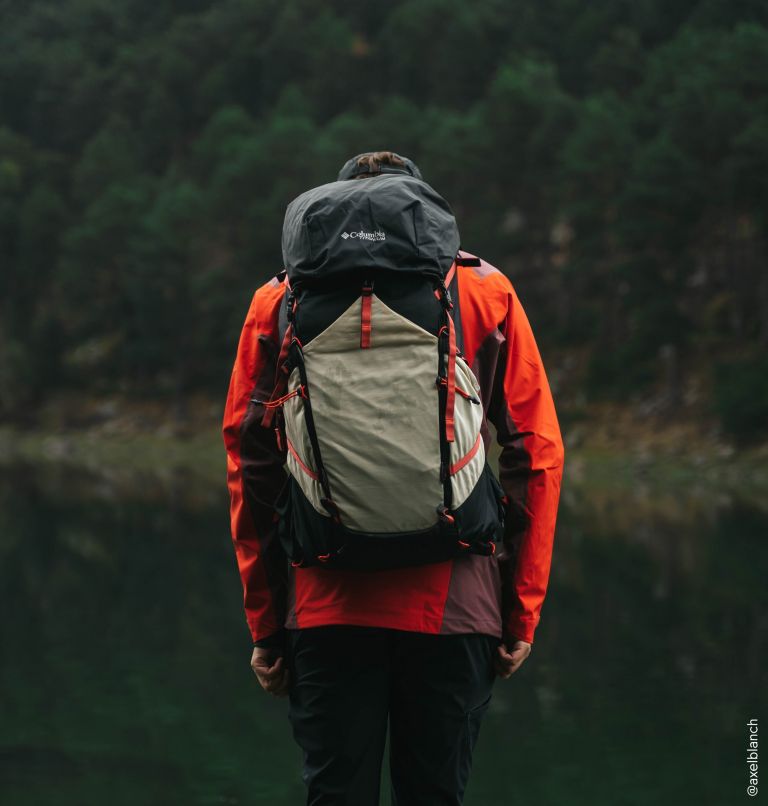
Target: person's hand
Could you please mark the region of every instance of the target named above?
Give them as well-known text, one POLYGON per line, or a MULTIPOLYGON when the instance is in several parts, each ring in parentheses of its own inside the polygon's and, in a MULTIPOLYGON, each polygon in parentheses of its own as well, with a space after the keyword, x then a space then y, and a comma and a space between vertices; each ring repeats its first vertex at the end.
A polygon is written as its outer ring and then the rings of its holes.
POLYGON ((251 666, 260 684, 265 691, 279 697, 285 697, 288 693, 290 681, 284 658, 280 650, 269 648, 254 647, 251 660, 251 666))
POLYGON ((512 674, 518 670, 529 655, 531 651, 531 644, 521 640, 516 640, 513 642, 502 642, 497 649, 497 655, 494 660, 496 674, 503 679, 509 678, 512 674))

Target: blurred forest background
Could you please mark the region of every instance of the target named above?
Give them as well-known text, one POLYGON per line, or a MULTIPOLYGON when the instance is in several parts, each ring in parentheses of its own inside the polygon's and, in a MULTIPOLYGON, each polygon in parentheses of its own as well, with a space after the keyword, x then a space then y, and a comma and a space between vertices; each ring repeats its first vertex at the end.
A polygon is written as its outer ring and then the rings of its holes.
POLYGON ((210 400, 209 412, 221 408, 240 327, 254 289, 281 268, 280 233, 286 204, 306 188, 333 180, 345 159, 363 150, 392 149, 411 157, 456 212, 464 248, 489 260, 510 275, 532 322, 564 421, 575 424, 606 403, 662 419, 712 423, 717 436, 748 445, 768 434, 768 5, 758 0, 643 0, 606 2, 478 0, 369 0, 359 3, 298 0, 0 0, 0 419, 33 426, 46 405, 69 398, 75 420, 94 400, 160 401, 165 410, 181 417, 189 399, 210 400))
POLYGON ((768 10, 767 0, 216 0, 0 0, 0 685, 0 803, 14 806, 296 804, 304 797, 298 754, 282 702, 260 692, 248 665, 251 649, 230 535, 221 416, 239 334, 254 290, 280 269, 284 208, 299 192, 334 179, 345 160, 365 150, 392 149, 412 158, 456 212, 464 247, 508 273, 530 318, 552 387, 567 449, 551 580, 533 659, 494 695, 481 737, 466 806, 603 806, 720 806, 744 799, 746 720, 768 712, 765 672, 768 653, 768 10))

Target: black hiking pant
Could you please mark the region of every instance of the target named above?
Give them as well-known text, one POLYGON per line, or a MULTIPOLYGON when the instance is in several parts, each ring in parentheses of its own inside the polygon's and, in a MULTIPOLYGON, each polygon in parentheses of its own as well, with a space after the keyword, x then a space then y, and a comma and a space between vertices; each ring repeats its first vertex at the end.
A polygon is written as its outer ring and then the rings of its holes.
POLYGON ((286 660, 291 676, 289 716, 295 738, 304 753, 303 778, 308 788, 307 806, 378 806, 382 760, 388 723, 390 732, 389 759, 393 806, 458 806, 462 803, 481 720, 489 704, 494 680, 493 657, 501 640, 484 634, 432 635, 374 627, 332 626, 287 631, 286 660))

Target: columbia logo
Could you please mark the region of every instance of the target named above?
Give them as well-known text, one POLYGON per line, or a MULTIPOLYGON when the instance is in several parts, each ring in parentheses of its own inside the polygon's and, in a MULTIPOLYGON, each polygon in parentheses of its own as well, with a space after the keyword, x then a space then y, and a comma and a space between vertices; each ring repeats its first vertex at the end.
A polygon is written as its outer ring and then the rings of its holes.
POLYGON ((345 240, 351 238, 372 241, 384 241, 386 237, 385 233, 382 231, 366 232, 368 231, 362 231, 344 232, 340 236, 345 240))

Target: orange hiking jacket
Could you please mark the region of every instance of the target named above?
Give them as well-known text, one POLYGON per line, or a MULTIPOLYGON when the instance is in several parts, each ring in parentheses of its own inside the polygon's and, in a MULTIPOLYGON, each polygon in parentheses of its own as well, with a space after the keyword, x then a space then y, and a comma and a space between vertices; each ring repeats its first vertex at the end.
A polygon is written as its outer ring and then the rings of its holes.
MULTIPOLYGON (((503 550, 491 557, 472 555, 429 565, 380 571, 356 571, 315 567, 291 568, 277 539, 273 504, 287 476, 273 430, 263 427, 249 399, 270 397, 279 350, 278 319, 286 288, 276 277, 255 292, 242 330, 226 402, 223 426, 231 507, 231 532, 244 591, 245 615, 255 643, 266 643, 284 628, 300 628, 336 624, 374 626, 438 634, 477 632, 532 642, 547 588, 564 461, 564 447, 548 380, 528 319, 508 277, 482 259, 479 266, 458 266, 453 282, 466 358, 480 383, 485 416, 482 433, 487 452, 490 441, 489 423, 494 426, 500 447, 499 480, 510 501, 503 550)), ((476 257, 462 249, 461 257, 476 257)))

